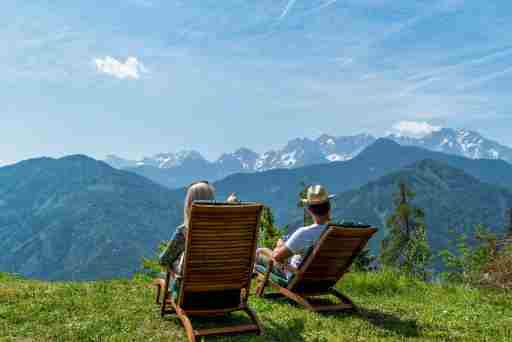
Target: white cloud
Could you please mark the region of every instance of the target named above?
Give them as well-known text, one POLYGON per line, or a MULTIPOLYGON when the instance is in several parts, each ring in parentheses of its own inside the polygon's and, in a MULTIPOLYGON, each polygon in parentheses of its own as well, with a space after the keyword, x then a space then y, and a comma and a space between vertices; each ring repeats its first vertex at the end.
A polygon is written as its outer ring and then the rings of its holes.
POLYGON ((103 73, 116 77, 120 79, 139 79, 141 73, 147 72, 147 70, 142 63, 138 61, 137 57, 128 57, 124 63, 110 56, 106 56, 105 58, 98 58, 94 59, 94 61, 97 71, 103 73))
POLYGON ((393 128, 394 133, 401 136, 405 136, 417 138, 421 138, 430 134, 437 131, 441 130, 441 127, 432 125, 427 122, 407 121, 401 121, 394 124, 392 128, 393 128))

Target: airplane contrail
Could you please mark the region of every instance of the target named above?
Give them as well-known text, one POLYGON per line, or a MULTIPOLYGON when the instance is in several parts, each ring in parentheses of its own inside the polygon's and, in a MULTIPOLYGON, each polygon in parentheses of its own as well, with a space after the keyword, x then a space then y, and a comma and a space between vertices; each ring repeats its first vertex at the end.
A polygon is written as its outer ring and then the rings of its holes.
POLYGON ((465 90, 468 88, 475 87, 501 77, 510 73, 512 73, 512 67, 509 67, 505 69, 497 72, 495 72, 490 74, 479 78, 475 80, 460 85, 455 88, 458 90, 465 90))
POLYGON ((426 72, 414 75, 408 78, 410 80, 414 80, 432 76, 435 75, 440 74, 444 72, 449 71, 467 66, 476 65, 484 63, 493 59, 512 54, 512 49, 509 48, 502 51, 497 52, 489 54, 479 58, 473 59, 459 63, 442 67, 426 72))
POLYGON ((330 0, 328 1, 327 1, 321 5, 315 8, 314 10, 318 10, 329 6, 335 3, 336 2, 338 1, 336 0, 330 0))
POLYGON ((287 15, 290 10, 294 5, 296 1, 297 0, 290 0, 285 8, 279 18, 279 20, 282 20, 287 15))
POLYGON ((399 93, 399 97, 402 97, 414 91, 432 83, 436 81, 440 80, 440 78, 432 77, 434 78, 429 78, 425 80, 419 82, 409 87, 404 89, 399 93))

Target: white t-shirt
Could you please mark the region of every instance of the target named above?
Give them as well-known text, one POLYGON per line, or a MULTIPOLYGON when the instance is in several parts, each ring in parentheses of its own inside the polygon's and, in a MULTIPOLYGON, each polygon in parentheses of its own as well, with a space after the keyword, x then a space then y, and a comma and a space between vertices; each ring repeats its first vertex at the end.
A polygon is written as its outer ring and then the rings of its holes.
MULTIPOLYGON (((327 228, 327 224, 320 225, 315 223, 315 224, 297 229, 287 240, 284 245, 294 254, 290 259, 290 265, 296 268, 300 267, 304 257, 308 251, 320 238, 322 234, 325 230, 327 228)), ((288 278, 291 278, 292 273, 287 274, 288 278)))

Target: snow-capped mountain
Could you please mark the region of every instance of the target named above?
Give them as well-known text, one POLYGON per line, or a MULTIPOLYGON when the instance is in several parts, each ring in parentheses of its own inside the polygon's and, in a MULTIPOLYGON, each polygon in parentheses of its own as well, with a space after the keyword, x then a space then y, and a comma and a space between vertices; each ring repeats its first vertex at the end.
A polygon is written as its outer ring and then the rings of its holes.
POLYGON ((512 148, 502 145, 495 141, 486 138, 477 132, 469 130, 461 129, 442 128, 422 137, 411 137, 395 134, 391 134, 387 137, 403 145, 411 145, 445 153, 458 155, 473 159, 502 159, 512 163, 512 148))
POLYGON ((208 162, 199 152, 191 150, 185 150, 175 153, 160 153, 150 157, 145 157, 139 160, 131 160, 122 158, 112 154, 108 155, 104 160, 114 168, 123 169, 133 168, 146 166, 155 167, 161 169, 169 169, 182 166, 182 165, 193 161, 208 162))
POLYGON ((219 169, 227 170, 232 170, 232 173, 244 171, 252 172, 252 171, 256 170, 256 164, 260 156, 255 152, 249 149, 245 148, 241 148, 236 151, 232 153, 226 153, 221 155, 219 159, 215 163, 219 169))
POLYGON ((195 161, 202 162, 207 161, 199 152, 191 150, 184 150, 176 153, 163 153, 157 154, 152 157, 148 157, 144 158, 136 163, 136 166, 151 166, 163 169, 168 169, 177 167, 181 166, 186 163, 195 161))
POLYGON ((323 156, 329 161, 341 161, 350 160, 368 146, 375 142, 376 138, 369 134, 361 134, 353 136, 347 136, 335 137, 323 134, 316 141, 320 146, 323 156))
POLYGON ((258 159, 256 163, 255 171, 261 171, 279 168, 288 168, 299 167, 312 164, 325 163, 326 161, 325 157, 322 152, 320 145, 315 141, 305 138, 298 138, 288 142, 288 143, 282 150, 274 151, 270 151, 263 154, 258 159))
POLYGON ((134 160, 125 159, 113 154, 108 154, 104 160, 104 161, 111 166, 118 169, 124 169, 134 167, 136 167, 138 161, 134 160))
MULTIPOLYGON (((181 187, 196 179, 208 179, 214 181, 235 173, 248 172, 258 172, 280 168, 295 168, 315 164, 349 160, 353 158, 367 147, 375 142, 377 138, 369 134, 363 134, 337 137, 324 134, 316 139, 299 138, 289 141, 282 149, 270 151, 260 154, 246 148, 241 148, 232 153, 225 153, 218 159, 214 161, 208 161, 197 151, 183 151, 176 153, 162 153, 139 160, 127 160, 110 154, 105 161, 114 167, 131 170, 169 187, 181 187)), ((512 148, 500 144, 484 137, 479 133, 469 130, 434 127, 427 124, 413 125, 414 131, 408 132, 402 126, 411 128, 405 123, 394 133, 389 133, 386 137, 402 145, 409 145, 446 153, 458 155, 473 159, 481 158, 492 159, 502 159, 512 164, 512 148)))

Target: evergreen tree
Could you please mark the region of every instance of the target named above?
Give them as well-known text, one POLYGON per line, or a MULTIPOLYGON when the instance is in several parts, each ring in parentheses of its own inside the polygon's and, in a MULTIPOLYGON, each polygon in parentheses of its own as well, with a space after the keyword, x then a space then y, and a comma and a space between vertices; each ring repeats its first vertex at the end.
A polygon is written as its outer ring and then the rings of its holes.
POLYGON ((512 208, 511 208, 507 210, 506 218, 505 222, 506 222, 505 232, 505 236, 508 237, 512 237, 512 208))
POLYGON ((385 265, 391 267, 397 268, 409 274, 419 278, 426 279, 428 275, 428 269, 431 259, 431 252, 427 241, 423 210, 413 206, 408 202, 414 197, 414 193, 407 187, 405 183, 399 183, 399 192, 395 196, 395 211, 388 217, 387 222, 388 235, 382 242, 381 262, 385 265))
POLYGON ((260 228, 259 241, 258 245, 261 247, 266 247, 272 249, 275 247, 277 241, 282 237, 283 233, 275 224, 273 213, 269 207, 264 207, 262 211, 260 222, 260 228))
POLYGON ((302 189, 299 194, 299 198, 298 205, 299 208, 303 208, 303 216, 304 226, 307 226, 313 224, 313 220, 307 211, 304 204, 302 200, 307 198, 307 191, 309 187, 305 182, 301 182, 300 185, 302 189))

